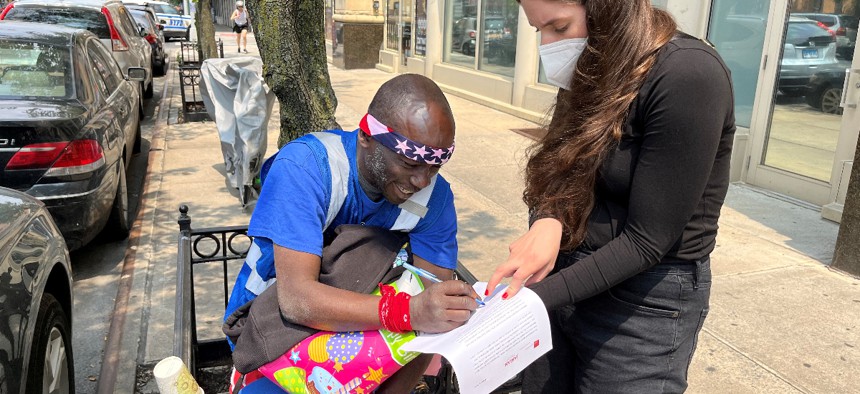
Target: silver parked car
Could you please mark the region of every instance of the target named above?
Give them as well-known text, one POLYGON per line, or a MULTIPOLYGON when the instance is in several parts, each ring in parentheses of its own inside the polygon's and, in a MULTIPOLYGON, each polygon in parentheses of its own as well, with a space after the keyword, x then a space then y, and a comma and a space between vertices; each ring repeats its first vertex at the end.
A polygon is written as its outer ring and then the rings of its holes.
POLYGON ((837 64, 836 52, 837 48, 835 35, 820 26, 818 22, 810 19, 791 16, 788 21, 782 58, 779 71, 779 90, 786 96, 801 96, 805 94, 810 79, 817 71, 837 64))
POLYGON ((139 28, 127 8, 118 0, 66 0, 59 2, 52 0, 17 0, 6 7, 0 15, 0 20, 14 20, 65 25, 69 27, 89 30, 94 33, 111 52, 113 57, 119 65, 124 75, 128 76, 127 71, 130 66, 143 68, 148 72, 145 81, 141 83, 141 91, 145 99, 153 96, 153 77, 151 59, 152 48, 145 38, 146 33, 139 28))
POLYGON ((0 187, 0 299, 2 303, 0 310, 0 393, 18 394, 29 393, 74 393, 74 374, 72 340, 72 273, 66 246, 50 215, 41 202, 25 194, 0 187))

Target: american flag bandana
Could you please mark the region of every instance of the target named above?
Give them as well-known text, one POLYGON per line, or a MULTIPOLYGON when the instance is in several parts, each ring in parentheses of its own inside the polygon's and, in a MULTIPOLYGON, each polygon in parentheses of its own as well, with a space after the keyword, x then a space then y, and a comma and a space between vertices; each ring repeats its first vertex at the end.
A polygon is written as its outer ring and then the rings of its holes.
POLYGON ((443 165, 449 160, 454 150, 454 144, 447 148, 439 148, 419 143, 408 138, 396 132, 376 119, 368 113, 360 121, 359 128, 366 134, 372 137, 378 142, 389 149, 407 158, 421 163, 433 165, 443 165))

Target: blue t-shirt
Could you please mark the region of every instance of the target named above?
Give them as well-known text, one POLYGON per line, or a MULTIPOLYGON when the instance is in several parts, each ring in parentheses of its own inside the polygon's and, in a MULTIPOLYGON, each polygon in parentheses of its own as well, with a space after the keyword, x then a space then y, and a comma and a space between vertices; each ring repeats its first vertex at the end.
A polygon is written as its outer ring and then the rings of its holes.
MULTIPOLYGON (((264 175, 262 189, 249 225, 248 235, 254 236, 259 253, 250 253, 234 287, 227 310, 227 316, 240 306, 256 297, 260 290, 248 290, 248 277, 253 270, 260 277, 256 279, 258 286, 261 280, 270 284, 275 275, 273 243, 289 249, 321 256, 325 237, 341 224, 359 224, 387 228, 392 228, 402 209, 384 199, 378 202, 371 201, 361 187, 358 178, 356 159, 357 132, 329 131, 340 136, 350 166, 346 197, 341 208, 330 225, 324 229, 332 191, 331 176, 327 154, 320 141, 311 135, 302 137, 286 145, 279 151, 264 175)), ((427 212, 410 232, 410 245, 414 254, 440 267, 455 269, 457 260, 456 217, 450 185, 439 174, 427 206, 427 212)))

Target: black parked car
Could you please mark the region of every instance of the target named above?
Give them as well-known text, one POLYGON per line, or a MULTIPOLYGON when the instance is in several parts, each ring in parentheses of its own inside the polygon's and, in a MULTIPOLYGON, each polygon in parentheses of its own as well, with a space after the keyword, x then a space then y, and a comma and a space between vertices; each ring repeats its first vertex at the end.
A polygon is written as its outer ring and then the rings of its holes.
POLYGON ((168 56, 164 49, 164 43, 163 26, 157 23, 153 17, 151 11, 131 9, 129 11, 143 33, 145 32, 144 38, 151 45, 152 51, 151 61, 152 65, 152 69, 155 76, 162 76, 166 74, 168 67, 168 56))
POLYGON ((812 75, 807 86, 807 90, 805 98, 807 104, 826 113, 841 115, 843 110, 840 106, 846 73, 845 72, 846 68, 850 66, 850 62, 842 67, 838 66, 832 66, 821 70, 812 75))
POLYGON ((62 237, 42 203, 26 194, 0 187, 0 298, 2 305, 0 309, 0 393, 18 394, 29 393, 74 393, 74 376, 72 339, 72 275, 68 252, 62 237))
POLYGON ((97 36, 85 30, 72 29, 58 25, 3 21, 0 25, 0 170, 0 185, 24 192, 44 202, 72 250, 90 242, 108 222, 113 236, 127 236, 130 226, 126 178, 126 168, 132 153, 140 147, 140 100, 137 84, 145 78, 146 70, 129 66, 127 79, 97 36))

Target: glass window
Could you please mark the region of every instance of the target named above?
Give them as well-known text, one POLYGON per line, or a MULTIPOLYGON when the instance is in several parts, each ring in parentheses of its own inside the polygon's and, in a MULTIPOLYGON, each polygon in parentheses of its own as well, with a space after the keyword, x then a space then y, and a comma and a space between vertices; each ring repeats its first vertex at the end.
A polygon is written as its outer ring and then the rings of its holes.
POLYGON ((16 99, 33 97, 48 98, 64 98, 71 96, 72 75, 70 63, 70 53, 68 48, 51 46, 31 42, 15 41, 1 41, 0 46, 0 98, 9 99, 16 99))
POLYGON ((476 1, 464 0, 451 0, 446 3, 446 35, 445 50, 443 58, 445 62, 461 65, 474 68, 475 62, 477 27, 478 22, 476 1))
POLYGON ((173 15, 180 15, 180 13, 173 7, 169 5, 165 4, 158 4, 150 3, 150 6, 154 9, 156 13, 168 14, 173 15))
POLYGON ((95 69, 105 82, 108 95, 112 94, 117 88, 120 82, 121 74, 113 58, 109 55, 104 47, 101 43, 91 39, 87 44, 89 54, 95 69))
POLYGON ((69 27, 89 30, 102 39, 110 38, 110 32, 104 15, 97 9, 72 8, 48 7, 43 6, 35 7, 16 6, 10 9, 4 20, 15 20, 65 25, 69 27))
POLYGON ((516 56, 516 43, 519 6, 516 0, 481 0, 451 0, 446 3, 445 22, 445 46, 443 61, 497 74, 513 77, 514 73, 514 64, 516 56), (480 62, 476 62, 476 54, 480 55, 480 62))
POLYGON ((481 24, 482 28, 482 44, 480 69, 491 73, 513 77, 516 54, 517 30, 519 10, 519 6, 516 0, 485 0, 483 3, 481 24))
POLYGON ((386 38, 385 45, 386 49, 394 50, 398 50, 398 44, 400 36, 399 26, 400 0, 387 0, 386 15, 385 19, 386 21, 386 38))
POLYGON ((426 44, 427 40, 426 36, 427 22, 427 13, 426 6, 427 0, 416 0, 415 19, 415 46, 414 55, 422 57, 426 55, 426 44))
POLYGON ((732 73, 732 78, 735 91, 735 109, 736 125, 750 128, 752 111, 760 69, 769 7, 769 0, 755 0, 739 2, 734 0, 713 0, 710 24, 708 31, 708 40, 713 43, 732 73))

